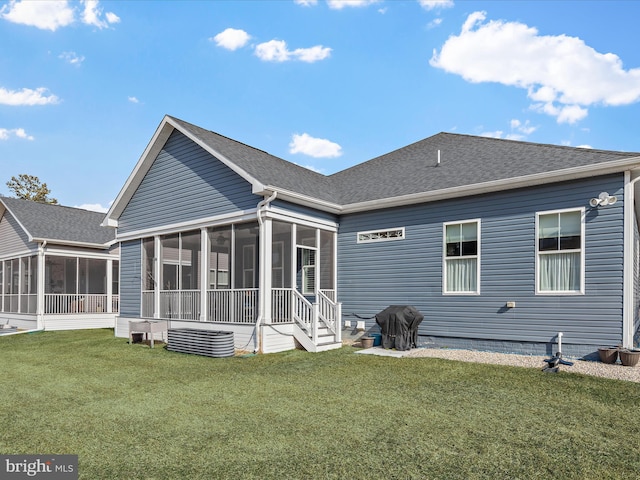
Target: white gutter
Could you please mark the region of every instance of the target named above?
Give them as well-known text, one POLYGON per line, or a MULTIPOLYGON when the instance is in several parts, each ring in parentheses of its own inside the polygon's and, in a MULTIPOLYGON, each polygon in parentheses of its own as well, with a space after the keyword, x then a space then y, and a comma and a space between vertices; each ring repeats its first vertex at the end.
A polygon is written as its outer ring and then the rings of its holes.
POLYGON ((109 245, 104 243, 100 244, 94 243, 90 243, 78 241, 74 241, 54 239, 48 238, 50 239, 31 237, 29 241, 38 242, 43 242, 45 243, 49 241, 57 245, 72 246, 78 246, 88 248, 92 248, 101 249, 105 250, 109 248, 109 245))
MULTIPOLYGON (((263 312, 268 308, 270 309, 271 282, 269 281, 269 288, 266 288, 267 269, 260 268, 259 292, 262 300, 256 321, 255 328, 255 343, 254 354, 260 351, 262 340, 260 332, 260 327, 263 317, 263 312)), ((259 225, 260 243, 259 262, 266 262, 266 242, 272 240, 265 237, 263 214, 265 214, 269 204, 277 198, 277 192, 274 190, 270 197, 264 199, 258 203, 256 214, 259 225)), ((270 269, 268 273, 270 274, 270 269)))

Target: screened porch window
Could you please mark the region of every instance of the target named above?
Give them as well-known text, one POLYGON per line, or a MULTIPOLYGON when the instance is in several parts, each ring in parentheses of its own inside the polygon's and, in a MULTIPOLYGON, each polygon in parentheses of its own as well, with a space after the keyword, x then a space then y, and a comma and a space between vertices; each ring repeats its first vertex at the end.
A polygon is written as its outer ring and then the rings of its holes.
POLYGON ((0 311, 11 313, 35 313, 37 298, 36 292, 37 286, 37 256, 27 256, 10 260, 0 261, 0 283, 1 287, 0 296, 0 311))
POLYGON ((208 229, 209 241, 210 248, 209 250, 208 289, 229 289, 231 286, 230 274, 231 264, 231 254, 232 230, 230 226, 226 226, 208 229))
POLYGON ((479 294, 479 265, 480 245, 479 238, 480 224, 479 220, 457 223, 448 223, 444 225, 444 293, 467 294, 479 294))
POLYGON ((582 210, 542 213, 537 214, 537 254, 538 258, 537 267, 537 290, 541 293, 581 293, 583 289, 583 257, 584 253, 583 216, 582 210))

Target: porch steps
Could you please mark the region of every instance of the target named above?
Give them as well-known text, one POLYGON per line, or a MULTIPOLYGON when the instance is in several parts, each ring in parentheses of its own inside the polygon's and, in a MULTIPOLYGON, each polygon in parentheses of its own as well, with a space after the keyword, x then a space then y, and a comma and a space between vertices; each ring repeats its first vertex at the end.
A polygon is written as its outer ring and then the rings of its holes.
POLYGON ((339 348, 343 347, 341 342, 336 342, 335 335, 330 332, 327 328, 322 328, 318 329, 318 334, 315 344, 309 334, 309 333, 297 324, 294 324, 294 337, 305 350, 315 353, 339 348))

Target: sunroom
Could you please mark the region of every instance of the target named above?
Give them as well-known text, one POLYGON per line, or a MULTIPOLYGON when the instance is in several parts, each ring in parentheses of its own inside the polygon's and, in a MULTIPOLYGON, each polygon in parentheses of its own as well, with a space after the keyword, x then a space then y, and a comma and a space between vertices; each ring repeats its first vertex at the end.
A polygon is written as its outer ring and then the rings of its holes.
POLYGON ((170 320, 170 327, 200 328, 194 322, 236 331, 242 337, 249 327, 255 339, 255 349, 263 351, 282 348, 273 345, 274 339, 283 335, 291 348, 294 336, 305 348, 316 351, 319 345, 340 343, 339 306, 336 302, 336 244, 335 231, 315 226, 276 220, 268 217, 260 220, 207 227, 145 238, 141 242, 141 318, 170 320))

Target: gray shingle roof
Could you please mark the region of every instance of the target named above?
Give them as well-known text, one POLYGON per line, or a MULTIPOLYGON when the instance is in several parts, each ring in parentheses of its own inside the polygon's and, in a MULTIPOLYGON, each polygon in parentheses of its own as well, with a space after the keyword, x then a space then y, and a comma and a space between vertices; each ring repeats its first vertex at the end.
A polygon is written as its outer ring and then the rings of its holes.
POLYGON ((84 243, 96 245, 105 245, 115 239, 115 229, 110 227, 101 227, 105 215, 101 213, 57 205, 44 204, 31 201, 7 197, 0 197, 0 200, 17 220, 33 238, 46 240, 52 242, 61 242, 84 243))
POLYGON ((332 184, 326 176, 297 165, 258 149, 221 135, 204 129, 171 116, 170 118, 191 134, 224 156, 263 184, 276 186, 280 188, 304 194, 313 197, 330 201, 335 200, 335 195, 332 184))
POLYGON ((380 200, 403 196, 516 178, 530 175, 545 174, 577 167, 585 167, 640 156, 638 152, 622 152, 560 146, 448 133, 440 133, 329 176, 319 174, 249 146, 175 118, 169 117, 191 134, 233 162, 261 183, 341 205, 380 200), (441 164, 437 166, 438 150, 441 156, 441 164))
POLYGON ((640 153, 619 152, 541 144, 449 133, 440 133, 335 174, 329 177, 339 191, 342 205, 381 199, 515 178, 530 175, 549 173, 574 167, 582 167, 640 156, 640 153), (442 163, 437 165, 439 150, 442 163))

